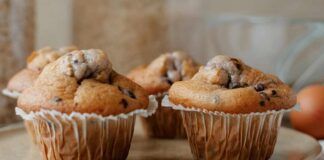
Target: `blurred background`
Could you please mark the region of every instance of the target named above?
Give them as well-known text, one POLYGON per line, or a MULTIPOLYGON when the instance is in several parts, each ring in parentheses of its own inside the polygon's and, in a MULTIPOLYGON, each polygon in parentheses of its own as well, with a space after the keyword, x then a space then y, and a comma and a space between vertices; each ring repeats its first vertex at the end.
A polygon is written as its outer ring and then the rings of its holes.
POLYGON ((324 16, 322 12, 324 8, 324 2, 319 0, 307 2, 300 0, 277 0, 267 1, 249 0, 242 2, 235 1, 207 0, 202 1, 188 0, 137 0, 133 1, 125 0, 118 1, 110 0, 96 0, 90 3, 85 0, 80 0, 73 2, 73 0, 35 0, 35 41, 34 46, 38 48, 49 45, 55 47, 73 44, 83 48, 101 48, 108 52, 116 70, 125 73, 133 67, 143 63, 147 63, 161 53, 174 50, 185 50, 199 62, 203 64, 210 58, 217 54, 227 54, 239 57, 249 64, 266 72, 275 74, 288 83, 294 85, 294 88, 299 89, 306 84, 323 81, 323 72, 318 67, 324 63, 323 57, 324 31, 324 16))
MULTIPOLYGON (((324 1, 320 0, 305 1, 301 0, 251 0, 239 1, 229 0, 225 1, 220 0, 112 0, 55 0, 0 0, 0 89, 4 89, 10 76, 26 66, 26 58, 32 50, 46 46, 59 47, 72 44, 82 48, 100 48, 108 53, 115 69, 122 73, 126 73, 132 68, 138 65, 149 62, 160 54, 175 50, 182 50, 187 52, 202 65, 212 57, 218 54, 225 54, 239 57, 248 64, 266 72, 278 75, 281 79, 293 87, 296 92, 306 86, 313 84, 324 84, 324 1)), ((15 121, 14 113, 12 109, 15 105, 15 101, 0 95, 0 119, 3 123, 15 121)))

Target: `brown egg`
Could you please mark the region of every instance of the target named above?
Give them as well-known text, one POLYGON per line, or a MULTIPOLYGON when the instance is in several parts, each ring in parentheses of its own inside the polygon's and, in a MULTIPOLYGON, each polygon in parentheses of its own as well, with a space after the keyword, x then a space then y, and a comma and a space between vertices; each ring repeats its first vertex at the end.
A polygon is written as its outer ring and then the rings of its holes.
POLYGON ((319 139, 324 138, 324 85, 312 85, 303 89, 298 93, 297 98, 297 102, 300 106, 301 107, 301 111, 292 111, 290 115, 290 119, 293 127, 296 129, 311 135, 319 139))

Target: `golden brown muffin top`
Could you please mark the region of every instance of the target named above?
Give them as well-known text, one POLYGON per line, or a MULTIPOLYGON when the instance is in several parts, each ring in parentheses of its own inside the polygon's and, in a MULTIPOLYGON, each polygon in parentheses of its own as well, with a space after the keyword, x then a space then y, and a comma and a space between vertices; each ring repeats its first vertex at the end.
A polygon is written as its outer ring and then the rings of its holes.
POLYGON ((296 102, 296 98, 293 92, 289 86, 285 84, 276 77, 272 75, 263 73, 261 71, 251 68, 238 59, 222 55, 218 55, 209 61, 206 66, 201 67, 199 71, 191 80, 173 83, 169 91, 169 98, 172 103, 182 105, 185 107, 192 107, 205 109, 211 111, 218 111, 228 113, 240 113, 263 112, 270 110, 288 109, 294 106, 296 102))
POLYGON ((69 52, 77 49, 76 47, 72 46, 68 46, 66 47, 62 47, 58 49, 54 49, 50 47, 45 47, 31 53, 31 54, 27 59, 27 67, 21 70, 14 75, 9 81, 6 88, 12 91, 21 92, 25 89, 31 86, 37 78, 39 74, 43 69, 46 65, 54 61, 63 55, 69 52))
POLYGON ((159 93, 166 92, 174 82, 183 80, 187 80, 191 78, 198 70, 198 65, 185 53, 177 51, 177 52, 168 53, 160 55, 159 57, 154 60, 148 65, 140 66, 131 71, 128 75, 129 78, 133 80, 139 84, 151 94, 155 94, 159 93))
POLYGON ((18 106, 27 112, 34 111, 38 111, 42 109, 54 110, 68 114, 72 112, 87 113, 94 113, 105 116, 110 115, 114 115, 122 113, 127 113, 136 109, 145 108, 148 106, 148 95, 143 88, 125 77, 120 75, 113 70, 110 62, 106 54, 100 50, 94 49, 88 50, 77 50, 69 53, 61 57, 57 60, 49 64, 45 67, 32 87, 25 89, 18 100, 18 106))
POLYGON ((39 74, 39 72, 29 69, 22 69, 13 76, 10 80, 7 85, 7 89, 21 93, 23 90, 31 86, 37 78, 39 74))
POLYGON ((51 48, 53 47, 45 47, 31 53, 31 54, 27 59, 27 68, 32 70, 39 71, 39 72, 48 64, 56 60, 63 55, 74 50, 76 50, 78 49, 74 46, 65 46, 67 47, 63 47, 56 49, 51 48))

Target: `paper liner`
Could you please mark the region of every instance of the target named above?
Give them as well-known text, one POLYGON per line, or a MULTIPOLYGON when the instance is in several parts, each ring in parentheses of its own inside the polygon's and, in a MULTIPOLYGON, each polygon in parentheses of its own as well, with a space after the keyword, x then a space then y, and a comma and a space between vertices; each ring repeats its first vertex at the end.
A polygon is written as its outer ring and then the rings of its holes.
POLYGON ((142 124, 145 132, 147 136, 154 138, 164 138, 168 139, 179 138, 186 138, 186 134, 184 129, 180 112, 172 109, 161 106, 161 101, 164 95, 168 94, 166 93, 160 93, 153 96, 157 97, 157 98, 159 106, 158 107, 156 113, 151 116, 147 118, 141 118, 142 124))
POLYGON ((28 134, 30 137, 33 144, 37 144, 36 134, 34 128, 33 122, 30 120, 24 120, 24 125, 26 129, 28 134))
POLYGON ((105 117, 95 114, 83 114, 75 112, 68 114, 52 110, 42 110, 38 112, 33 112, 27 113, 17 107, 16 110, 16 114, 21 116, 27 123, 27 128, 31 130, 31 136, 35 135, 37 144, 41 150, 42 158, 48 160, 70 160, 68 159, 89 160, 116 159, 126 159, 129 151, 133 134, 136 115, 145 116, 149 116, 153 114, 158 106, 154 96, 150 96, 150 106, 146 109, 139 109, 129 113, 105 117))
POLYGON ((16 91, 10 90, 6 88, 2 90, 2 94, 11 98, 17 99, 19 97, 20 93, 16 91))
POLYGON ((271 157, 276 143, 278 131, 279 130, 283 114, 290 110, 270 111, 262 113, 238 114, 231 114, 220 112, 213 112, 201 109, 192 108, 186 108, 180 105, 175 105, 170 102, 167 96, 163 99, 162 105, 171 106, 173 109, 180 110, 190 145, 192 153, 195 159, 229 159, 233 160, 250 159, 267 159, 271 157))
POLYGON ((44 113, 42 114, 37 114, 32 121, 38 145, 41 151, 42 158, 48 160, 70 160, 68 159, 89 160, 114 159, 126 159, 130 146, 134 128, 135 119, 133 115, 129 116, 126 118, 108 119, 104 119, 92 117, 87 117, 73 116, 69 118, 61 115, 55 114, 44 113))

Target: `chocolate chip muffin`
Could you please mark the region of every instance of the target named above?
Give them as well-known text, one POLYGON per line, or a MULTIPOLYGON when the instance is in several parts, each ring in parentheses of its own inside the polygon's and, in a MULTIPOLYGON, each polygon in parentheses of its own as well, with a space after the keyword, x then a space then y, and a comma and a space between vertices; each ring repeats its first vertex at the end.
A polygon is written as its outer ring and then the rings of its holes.
POLYGON ((285 84, 276 77, 272 75, 263 73, 246 65, 240 60, 235 58, 219 55, 210 60, 206 66, 201 67, 198 73, 194 75, 191 80, 174 83, 169 90, 169 99, 165 98, 163 104, 172 104, 173 108, 182 111, 182 116, 187 134, 191 147, 191 151, 196 159, 268 159, 272 154, 276 142, 278 130, 280 125, 283 113, 295 105, 296 101, 295 95, 289 86, 285 84))
POLYGON ((182 52, 175 52, 171 53, 167 53, 160 56, 153 61, 148 65, 144 65, 136 68, 129 73, 127 76, 139 84, 151 94, 156 96, 159 102, 159 106, 156 113, 150 117, 146 118, 142 118, 142 123, 146 133, 149 137, 162 138, 185 138, 186 136, 183 126, 181 117, 180 112, 161 106, 161 100, 163 95, 167 94, 168 90, 173 83, 178 81, 187 80, 191 78, 198 70, 198 66, 189 56, 182 52))
MULTIPOLYGON (((7 85, 7 88, 2 91, 4 95, 8 96, 12 98, 18 98, 18 97, 22 91, 29 87, 31 87, 34 82, 38 77, 43 68, 48 64, 54 61, 66 53, 77 49, 76 47, 72 46, 68 46, 66 47, 62 47, 58 49, 54 49, 50 47, 45 47, 31 53, 31 54, 27 59, 27 67, 23 69, 14 75, 9 81, 7 85)), ((25 126, 27 131, 32 139, 33 143, 36 143, 36 138, 32 128, 33 127, 31 122, 29 121, 24 121, 25 126)))
POLYGON ((46 65, 54 61, 66 53, 77 49, 76 47, 72 46, 66 46, 68 47, 63 47, 58 49, 54 49, 50 47, 45 47, 31 53, 31 54, 27 59, 27 67, 23 69, 14 75, 9 81, 5 90, 3 90, 3 94, 4 94, 13 98, 18 98, 19 94, 25 89, 31 86, 37 78, 39 74, 46 65))
POLYGON ((153 110, 149 105, 149 100, 147 92, 141 87, 127 78, 115 72, 105 53, 100 50, 94 49, 88 50, 76 50, 61 57, 57 60, 45 66, 45 67, 32 87, 25 89, 18 100, 17 114, 32 122, 34 131, 36 133, 37 141, 44 159, 56 159, 57 156, 63 159, 126 159, 132 138, 136 114, 149 115, 153 110))

